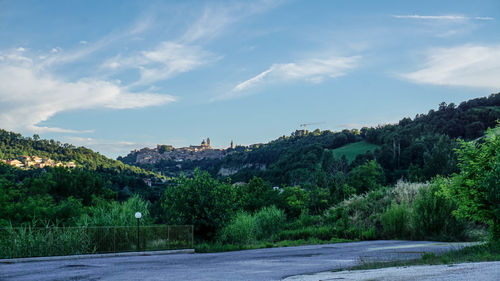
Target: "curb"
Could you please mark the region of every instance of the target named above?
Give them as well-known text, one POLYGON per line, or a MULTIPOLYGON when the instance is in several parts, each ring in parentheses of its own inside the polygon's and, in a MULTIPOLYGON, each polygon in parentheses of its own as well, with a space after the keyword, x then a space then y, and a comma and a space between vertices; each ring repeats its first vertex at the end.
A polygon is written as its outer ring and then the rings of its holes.
POLYGON ((4 259, 0 259, 0 264, 5 264, 24 263, 29 262, 52 261, 80 259, 102 258, 117 257, 145 256, 165 255, 174 254, 190 254, 195 253, 195 249, 183 249, 179 250, 173 250, 155 251, 133 252, 108 253, 102 254, 89 254, 79 255, 59 256, 37 257, 22 258, 4 259))

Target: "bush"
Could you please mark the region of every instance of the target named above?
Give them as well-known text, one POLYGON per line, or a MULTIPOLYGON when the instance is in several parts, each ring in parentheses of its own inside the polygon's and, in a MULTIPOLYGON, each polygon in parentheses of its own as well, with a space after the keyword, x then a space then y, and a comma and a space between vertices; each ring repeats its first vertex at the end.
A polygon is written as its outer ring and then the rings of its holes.
POLYGON ((268 239, 273 235, 281 231, 284 225, 286 218, 284 211, 279 209, 274 206, 269 207, 265 207, 255 214, 254 218, 255 220, 255 225, 256 237, 259 239, 268 239))
POLYGON ((153 221, 149 214, 149 210, 150 202, 144 200, 138 195, 134 195, 127 200, 127 201, 120 203, 116 201, 107 201, 103 199, 94 198, 95 205, 85 208, 86 213, 81 216, 77 222, 78 225, 83 226, 136 226, 137 221, 134 215, 138 211, 142 213, 141 224, 149 224, 153 221))
POLYGON ((244 212, 239 212, 236 216, 231 222, 222 229, 219 239, 220 239, 220 242, 225 243, 239 245, 245 245, 254 243, 256 240, 256 234, 255 230, 256 222, 255 218, 251 215, 244 212))
POLYGON ((407 205, 403 204, 402 205, 392 204, 381 216, 381 221, 384 235, 389 238, 404 238, 408 236, 410 227, 410 209, 407 205))
POLYGON ((327 224, 332 225, 341 238, 354 239, 364 239, 365 235, 369 239, 375 239, 380 229, 380 216, 391 204, 391 193, 389 189, 385 188, 379 188, 379 189, 371 191, 362 195, 355 195, 335 206, 325 212, 325 220, 327 224))
POLYGON ((302 229, 285 230, 276 235, 277 240, 301 240, 299 239, 308 240, 314 238, 321 240, 329 240, 337 236, 334 228, 330 226, 322 226, 318 227, 310 226, 309 227, 301 228, 302 229))
POLYGON ((426 239, 450 241, 451 240, 462 240, 465 238, 466 226, 465 222, 456 219, 452 214, 456 209, 456 205, 450 200, 438 194, 441 185, 447 184, 448 180, 443 178, 437 178, 426 188, 421 188, 413 204, 412 221, 414 231, 414 238, 419 239, 427 238, 426 239))
POLYGON ((394 201, 398 204, 405 204, 411 207, 415 198, 419 192, 419 189, 426 188, 430 185, 427 183, 418 183, 408 182, 400 180, 396 184, 393 190, 394 201))

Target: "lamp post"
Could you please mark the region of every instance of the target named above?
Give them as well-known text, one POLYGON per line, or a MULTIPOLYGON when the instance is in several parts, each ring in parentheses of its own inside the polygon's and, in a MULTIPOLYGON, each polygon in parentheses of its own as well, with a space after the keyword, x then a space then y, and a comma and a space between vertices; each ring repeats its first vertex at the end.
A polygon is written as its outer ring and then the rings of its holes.
POLYGON ((135 217, 137 220, 137 251, 140 251, 140 219, 142 216, 141 212, 137 212, 135 213, 135 217))

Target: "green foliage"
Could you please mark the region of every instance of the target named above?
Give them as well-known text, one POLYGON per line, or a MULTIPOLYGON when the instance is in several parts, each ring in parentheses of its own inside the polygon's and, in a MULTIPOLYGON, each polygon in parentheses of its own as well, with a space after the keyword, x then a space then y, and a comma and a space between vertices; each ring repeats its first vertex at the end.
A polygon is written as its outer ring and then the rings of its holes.
POLYGON ((190 224, 194 225, 196 235, 201 238, 208 239, 213 238, 216 232, 228 223, 236 207, 236 192, 229 182, 221 182, 213 178, 206 172, 202 172, 198 169, 196 169, 193 178, 182 176, 176 180, 173 186, 166 189, 163 207, 168 223, 173 224, 190 224))
POLYGON ((301 212, 307 208, 307 203, 308 199, 307 192, 299 186, 292 187, 285 187, 280 195, 283 199, 284 203, 284 207, 286 214, 290 217, 298 217, 301 213, 301 212))
POLYGON ((269 207, 264 207, 254 215, 255 221, 256 236, 259 240, 272 238, 271 237, 283 229, 286 219, 286 216, 283 210, 278 209, 274 206, 269 207))
POLYGON ((455 240, 464 240, 466 227, 464 222, 455 218, 452 214, 457 208, 453 201, 439 194, 440 186, 447 185, 449 180, 439 177, 432 181, 430 185, 420 189, 418 194, 414 200, 413 207, 412 217, 413 233, 413 237, 417 239, 428 239, 444 241, 455 240))
POLYGON ((339 237, 351 239, 363 239, 366 235, 371 239, 381 236, 382 231, 380 219, 381 215, 391 204, 393 194, 389 188, 380 188, 361 195, 356 195, 327 210, 324 215, 326 224, 333 226, 338 233, 339 237))
POLYGON ((329 240, 337 236, 337 233, 333 227, 329 226, 309 226, 305 227, 296 229, 290 229, 284 230, 278 233, 275 237, 278 240, 298 240, 302 239, 307 240, 313 238, 321 240, 329 240))
POLYGON ((385 182, 384 173, 382 167, 375 161, 373 160, 366 163, 355 168, 349 173, 349 177, 348 181, 349 185, 355 188, 358 194, 364 193, 364 192, 376 189, 382 186, 385 182))
POLYGON ((460 218, 464 218, 471 219, 476 221, 490 224, 491 228, 491 235, 494 240, 500 240, 500 137, 494 134, 489 131, 487 137, 483 138, 481 142, 468 142, 460 141, 460 147, 457 151, 460 171, 460 173, 454 177, 451 183, 442 182, 440 185, 445 195, 449 198, 456 200, 458 208, 454 213, 460 218))
POLYGON ((239 185, 237 189, 237 193, 239 200, 239 204, 243 210, 250 212, 254 212, 266 206, 272 206, 270 205, 280 204, 279 192, 273 189, 269 184, 265 182, 260 178, 254 177, 248 184, 244 185, 239 185))
POLYGON ((361 141, 349 144, 348 144, 338 148, 331 150, 331 151, 335 157, 340 159, 344 155, 349 163, 353 162, 359 154, 360 155, 364 154, 368 151, 374 152, 380 146, 373 144, 369 143, 365 141, 361 141))
MULTIPOLYGON (((53 227, 49 226, 41 227, 34 227, 30 226, 16 227, 9 226, 4 228, 0 228, 0 258, 8 258, 42 256, 67 255, 102 253, 133 251, 137 251, 137 226, 77 227, 53 227)), ((192 235, 191 226, 173 226, 158 225, 154 226, 144 226, 140 227, 140 250, 161 250, 185 248, 191 248, 193 240, 192 235)))
POLYGON ((137 225, 137 220, 135 217, 135 212, 141 212, 142 216, 140 222, 144 225, 150 224, 152 221, 149 210, 150 204, 137 195, 134 195, 126 201, 121 203, 116 201, 107 201, 100 198, 94 198, 94 205, 89 207, 85 208, 85 212, 78 221, 77 224, 83 226, 133 226, 137 225))
POLYGON ((231 222, 222 229, 219 240, 223 243, 238 245, 248 245, 254 243, 256 240, 256 218, 250 214, 244 212, 240 212, 233 218, 231 222))
POLYGON ((4 228, 0 228, 0 258, 32 257, 60 255, 74 255, 79 254, 94 253, 95 248, 87 231, 82 228, 53 228, 49 227, 41 228, 36 228, 29 226, 14 228, 11 225, 4 228))
POLYGON ((383 233, 388 237, 401 238, 410 236, 409 235, 410 208, 404 204, 401 205, 393 204, 381 215, 381 221, 383 229, 383 233))

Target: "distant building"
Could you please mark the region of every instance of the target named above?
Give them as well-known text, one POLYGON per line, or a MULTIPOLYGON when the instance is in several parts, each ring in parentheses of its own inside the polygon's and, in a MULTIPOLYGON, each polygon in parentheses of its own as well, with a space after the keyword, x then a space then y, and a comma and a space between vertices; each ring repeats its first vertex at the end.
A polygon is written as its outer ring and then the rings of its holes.
POLYGON ((77 165, 73 162, 68 162, 66 165, 67 168, 75 168, 76 166, 77 165))
POLYGON ((12 160, 7 160, 6 163, 13 166, 18 167, 22 167, 25 165, 22 162, 16 159, 12 160))

